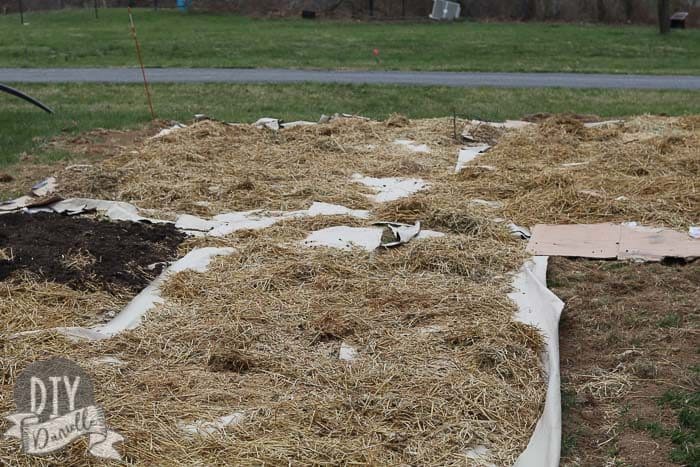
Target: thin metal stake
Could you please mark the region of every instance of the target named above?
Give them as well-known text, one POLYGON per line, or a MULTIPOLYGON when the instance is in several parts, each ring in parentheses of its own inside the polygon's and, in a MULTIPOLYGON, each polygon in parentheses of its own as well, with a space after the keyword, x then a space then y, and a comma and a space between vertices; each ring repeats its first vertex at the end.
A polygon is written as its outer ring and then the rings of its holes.
POLYGON ((19 0, 18 2, 19 6, 20 20, 21 24, 24 25, 23 14, 23 5, 22 0, 19 0))
POLYGON ((97 0, 94 0, 93 2, 95 18, 98 19, 98 7, 97 0))
POLYGON ((148 104, 152 119, 155 120, 156 116, 153 107, 151 96, 143 62, 141 52, 140 45, 137 38, 136 30, 131 11, 131 9, 129 6, 128 11, 129 18, 131 34, 134 40, 138 60, 141 68, 145 91, 147 98, 148 104))
POLYGON ((454 138, 456 142, 460 142, 459 141, 457 134, 457 120, 456 109, 453 109, 453 130, 454 138))

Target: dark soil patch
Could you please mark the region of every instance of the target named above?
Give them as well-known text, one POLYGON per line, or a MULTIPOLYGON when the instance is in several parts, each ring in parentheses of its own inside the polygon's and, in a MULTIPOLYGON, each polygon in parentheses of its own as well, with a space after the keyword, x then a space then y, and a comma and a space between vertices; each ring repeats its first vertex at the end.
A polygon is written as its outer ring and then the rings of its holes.
POLYGON ((698 337, 700 320, 700 260, 687 264, 631 263, 579 259, 551 258, 548 276, 549 288, 566 302, 560 327, 563 425, 562 448, 562 465, 619 465, 642 466, 700 465, 698 455, 700 368, 700 349, 698 337))
POLYGON ((48 213, 29 214, 14 213, 0 215, 0 281, 4 280, 17 271, 29 271, 43 280, 63 283, 77 290, 92 290, 99 288, 111 291, 124 291, 139 292, 163 270, 163 262, 176 259, 176 249, 185 236, 170 224, 156 225, 128 222, 109 222, 86 217, 70 217, 48 213))

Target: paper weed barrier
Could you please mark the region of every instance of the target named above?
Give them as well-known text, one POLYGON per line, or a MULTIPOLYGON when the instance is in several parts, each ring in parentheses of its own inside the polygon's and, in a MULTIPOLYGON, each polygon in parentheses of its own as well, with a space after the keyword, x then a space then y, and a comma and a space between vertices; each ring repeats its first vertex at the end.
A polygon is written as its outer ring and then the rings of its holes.
MULTIPOLYGON (((114 157, 65 182, 57 173, 62 196, 118 200, 151 210, 146 216, 175 222, 182 214, 211 222, 224 213, 262 211, 292 212, 310 210, 315 202, 344 206, 349 210, 321 216, 279 216, 263 229, 238 229, 219 237, 204 235, 187 240, 182 252, 198 248, 235 248, 236 253, 216 259, 206 272, 180 271, 160 285, 164 302, 151 309, 139 326, 99 341, 76 343, 56 333, 35 334, 7 341, 4 362, 18 370, 49 349, 85 364, 95 372, 106 391, 105 410, 113 416, 110 422, 125 438, 124 451, 138 463, 290 462, 313 463, 556 465, 559 451, 558 370, 556 363, 556 322, 561 304, 544 287, 541 258, 514 277, 526 261, 525 242, 510 235, 508 225, 532 226, 536 222, 622 222, 638 219, 648 225, 674 227, 698 225, 689 170, 696 170, 685 148, 697 138, 695 119, 644 118, 592 128, 554 119, 516 129, 504 128, 497 142, 475 140, 493 146, 455 173, 459 151, 466 143, 454 139, 452 119, 384 123, 346 117, 323 124, 274 129, 202 121, 145 143, 138 153, 114 157), (416 225, 443 233, 444 237, 412 240, 393 249, 302 248, 301 244, 311 233, 339 227, 370 229, 379 221, 416 225), (691 190, 657 191, 653 197, 634 189, 625 195, 633 203, 616 205, 607 190, 628 176, 622 170, 635 160, 647 163, 653 168, 665 164, 665 176, 691 190), (354 174, 377 179, 420 179, 429 187, 388 202, 373 198, 377 191, 352 179, 354 174), (617 152, 632 148, 631 157, 595 159, 602 144, 612 144, 617 152), (406 150, 394 141, 410 141, 430 147, 429 153, 406 150), (556 209, 549 197, 579 204, 569 212, 556 209), (122 362, 118 366, 96 362, 104 355, 122 362), (578 193, 579 189, 602 192, 603 198, 578 193), (518 204, 521 196, 540 203, 518 204)), ((12 445, 0 444, 0 456, 9 463, 20 457, 12 445)), ((660 175, 650 171, 635 170, 636 187, 660 175)), ((81 463, 80 452, 57 453, 59 461, 81 463)))

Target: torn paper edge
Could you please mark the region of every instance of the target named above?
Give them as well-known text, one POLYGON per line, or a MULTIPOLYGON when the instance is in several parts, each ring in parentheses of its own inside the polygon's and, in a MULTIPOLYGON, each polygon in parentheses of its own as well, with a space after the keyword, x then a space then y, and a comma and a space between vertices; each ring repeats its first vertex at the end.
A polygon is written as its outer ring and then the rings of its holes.
POLYGON ((469 120, 468 124, 477 126, 481 125, 488 126, 495 128, 504 129, 519 129, 534 125, 534 123, 520 120, 506 120, 503 122, 493 122, 477 120, 469 120))
POLYGON ((106 324, 94 326, 90 328, 74 327, 65 327, 21 332, 9 336, 12 338, 43 333, 49 331, 55 331, 68 337, 77 339, 98 340, 108 339, 124 331, 138 327, 146 313, 152 309, 158 304, 164 303, 164 299, 160 295, 160 288, 163 284, 172 274, 188 270, 199 272, 206 271, 212 259, 218 256, 228 256, 236 251, 232 248, 222 248, 206 247, 192 250, 165 270, 134 298, 126 306, 121 312, 106 324))
POLYGON ((342 342, 340 347, 338 356, 339 360, 350 362, 354 361, 358 356, 358 352, 356 348, 350 345, 345 342, 342 342))
POLYGON ((37 197, 41 197, 46 196, 54 192, 57 186, 57 182, 55 177, 49 177, 34 185, 31 189, 31 194, 37 197))
POLYGON ((374 227, 359 227, 335 226, 311 232, 302 242, 302 246, 307 247, 329 247, 344 250, 349 250, 353 248, 361 248, 368 251, 372 251, 380 247, 383 229, 374 227))
POLYGON ((295 122, 283 123, 281 125, 282 129, 288 129, 303 126, 313 126, 318 124, 316 122, 304 121, 293 121, 295 122))
POLYGON ((481 199, 475 198, 470 200, 470 204, 488 207, 489 208, 498 209, 503 207, 503 203, 499 201, 492 201, 481 199))
POLYGON ((109 365, 119 367, 126 365, 126 362, 116 357, 107 355, 105 356, 90 358, 90 362, 96 365, 109 365))
POLYGON ((561 405, 558 326, 564 303, 546 287, 546 277, 548 256, 534 256, 526 262, 513 279, 514 292, 507 295, 517 304, 518 311, 515 317, 517 321, 537 327, 543 335, 545 342, 545 351, 541 356, 543 367, 547 376, 547 391, 543 413, 536 425, 527 447, 518 458, 513 467, 555 467, 559 465, 561 442, 561 405))
POLYGON ((32 186, 28 194, 19 197, 15 199, 0 201, 0 214, 15 212, 35 205, 42 206, 45 204, 49 204, 57 199, 62 199, 59 197, 50 197, 55 191, 57 187, 57 182, 55 177, 49 177, 32 186))
POLYGON ((377 226, 381 226, 390 230, 396 241, 384 242, 380 245, 387 248, 401 245, 407 243, 411 240, 418 237, 421 231, 421 225, 418 220, 414 225, 398 223, 386 222, 374 222, 373 225, 377 226))
POLYGON ((415 230, 416 226, 405 226, 406 230, 404 232, 407 237, 406 241, 392 242, 390 244, 382 245, 382 236, 384 231, 384 227, 362 227, 334 226, 312 232, 303 240, 301 241, 301 245, 305 247, 326 247, 335 248, 343 250, 349 250, 353 248, 361 248, 367 251, 372 251, 382 246, 396 246, 414 240, 443 237, 445 233, 429 230, 419 230, 418 234, 414 236, 410 236, 415 230))
MULTIPOLYGON (((227 235, 238 230, 266 228, 282 220, 290 218, 342 215, 363 219, 370 218, 370 212, 366 210, 351 209, 344 206, 321 202, 314 202, 307 210, 287 211, 264 211, 260 210, 233 212, 216 215, 209 220, 188 214, 180 214, 174 223, 176 228, 191 236, 209 236, 218 237, 227 235)), ((72 198, 52 203, 44 207, 26 209, 28 213, 47 212, 53 212, 71 215, 78 214, 88 211, 98 211, 111 220, 120 221, 159 223, 167 224, 173 222, 140 215, 140 209, 134 205, 126 202, 102 200, 85 198, 72 198)))
POLYGON ((258 128, 261 129, 265 128, 273 130, 279 130, 280 128, 281 120, 274 118, 264 117, 257 120, 253 125, 258 128))
POLYGON ((461 148, 458 153, 458 157, 455 168, 455 173, 459 173, 468 163, 474 160, 478 156, 488 150, 491 146, 487 144, 472 146, 461 148))
POLYGON ((205 236, 217 237, 224 236, 239 230, 256 230, 269 227, 284 219, 321 216, 345 215, 362 219, 370 218, 370 211, 351 209, 344 206, 321 202, 314 202, 307 210, 287 211, 263 211, 259 210, 225 213, 214 216, 210 221, 186 214, 180 215, 176 221, 175 226, 181 230, 193 236, 205 236))
POLYGON ((463 452, 466 458, 477 463, 474 465, 479 465, 485 467, 496 467, 496 465, 489 460, 491 456, 491 451, 483 445, 479 445, 463 452))
POLYGON ((605 121, 595 122, 590 122, 584 123, 584 127, 587 128, 595 128, 604 127, 623 124, 625 120, 609 120, 605 121))
POLYGON ((574 162, 564 163, 560 165, 560 168, 565 168, 578 167, 587 165, 591 162, 589 161, 582 161, 578 162, 574 162))
POLYGON ((43 212, 52 212, 71 215, 78 214, 88 211, 99 211, 104 215, 112 220, 119 221, 144 222, 153 223, 170 223, 172 222, 163 220, 141 216, 139 209, 134 205, 126 202, 102 200, 86 198, 71 198, 50 204, 41 208, 29 209, 28 213, 43 212))
POLYGON ((396 145, 401 146, 413 152, 418 153, 430 153, 430 148, 425 144, 419 144, 412 140, 398 139, 393 141, 393 144, 396 145))
POLYGON ((373 195, 367 195, 373 202, 380 203, 397 200, 406 197, 430 187, 428 183, 421 179, 403 178, 392 177, 382 178, 367 177, 357 173, 352 175, 352 181, 360 183, 374 190, 377 193, 373 195))
POLYGON ((172 126, 162 129, 155 135, 147 139, 151 140, 158 139, 171 134, 179 130, 187 127, 187 126, 176 121, 172 126))
POLYGON ((224 430, 226 427, 240 424, 245 418, 245 413, 241 411, 238 411, 228 415, 220 417, 212 421, 198 420, 191 423, 178 422, 177 426, 181 430, 191 435, 206 436, 213 435, 224 430))

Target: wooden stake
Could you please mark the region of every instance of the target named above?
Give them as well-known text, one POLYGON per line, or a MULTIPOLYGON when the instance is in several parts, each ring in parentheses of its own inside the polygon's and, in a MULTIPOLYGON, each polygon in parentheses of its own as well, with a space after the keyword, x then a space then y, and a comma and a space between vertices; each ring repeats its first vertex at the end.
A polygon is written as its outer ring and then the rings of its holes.
POLYGON ((129 18, 131 34, 134 40, 138 60, 141 68, 145 91, 151 116, 154 121, 156 116, 154 111, 150 92, 149 87, 147 80, 144 66, 141 52, 140 45, 137 38, 136 30, 131 11, 131 9, 129 6, 128 11, 129 18))

